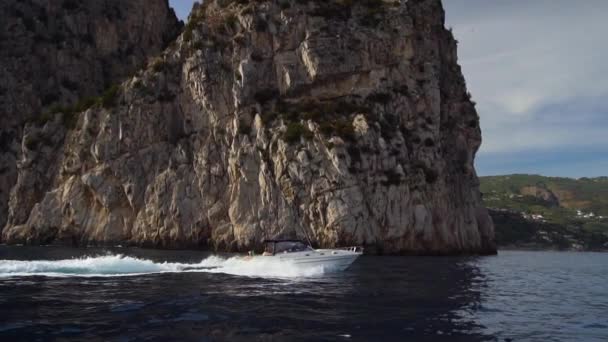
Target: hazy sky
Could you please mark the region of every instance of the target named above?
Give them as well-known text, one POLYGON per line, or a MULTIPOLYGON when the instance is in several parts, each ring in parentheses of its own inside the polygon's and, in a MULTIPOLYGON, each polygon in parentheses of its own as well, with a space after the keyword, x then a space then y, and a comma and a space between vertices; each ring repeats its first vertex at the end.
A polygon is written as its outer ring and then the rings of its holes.
MULTIPOLYGON (((515 173, 538 173, 547 175, 576 177, 608 175, 608 47, 606 36, 608 32, 608 0, 443 0, 447 16, 446 26, 452 27, 459 42, 459 57, 469 89, 478 105, 484 141, 477 159, 477 170, 480 175, 515 173)), ((185 19, 195 0, 170 0, 179 16, 185 19)))

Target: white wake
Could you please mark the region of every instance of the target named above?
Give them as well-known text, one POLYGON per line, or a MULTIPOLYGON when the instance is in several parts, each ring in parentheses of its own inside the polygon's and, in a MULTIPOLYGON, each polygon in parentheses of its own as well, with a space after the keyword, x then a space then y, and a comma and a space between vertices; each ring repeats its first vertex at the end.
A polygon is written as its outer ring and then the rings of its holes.
POLYGON ((47 260, 24 261, 14 260, 0 260, 0 278, 32 276, 63 277, 103 277, 132 276, 163 273, 197 272, 220 273, 240 276, 257 277, 295 278, 300 277, 311 277, 321 275, 325 272, 322 267, 310 267, 295 265, 287 261, 259 258, 249 260, 239 257, 225 258, 211 256, 198 263, 193 264, 164 262, 160 263, 150 260, 120 255, 103 256, 51 261, 47 260))

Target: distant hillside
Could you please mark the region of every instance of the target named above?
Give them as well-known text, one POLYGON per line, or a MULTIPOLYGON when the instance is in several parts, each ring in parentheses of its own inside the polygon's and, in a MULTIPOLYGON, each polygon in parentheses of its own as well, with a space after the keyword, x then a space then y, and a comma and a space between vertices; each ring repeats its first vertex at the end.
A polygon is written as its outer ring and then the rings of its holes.
POLYGON ((509 175, 503 176, 480 177, 481 189, 486 207, 491 208, 497 231, 497 241, 500 246, 556 248, 571 249, 608 249, 608 177, 572 179, 566 178, 547 177, 536 175, 509 175))

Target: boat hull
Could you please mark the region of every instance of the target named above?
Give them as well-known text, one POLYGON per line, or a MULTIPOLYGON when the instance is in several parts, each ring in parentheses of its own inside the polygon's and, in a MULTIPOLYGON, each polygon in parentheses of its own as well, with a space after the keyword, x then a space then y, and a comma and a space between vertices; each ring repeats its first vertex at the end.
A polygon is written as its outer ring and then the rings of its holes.
POLYGON ((316 250, 312 251, 293 253, 289 253, 276 255, 268 258, 276 258, 282 261, 289 262, 297 266, 310 267, 321 267, 326 271, 344 271, 363 253, 341 250, 316 250))

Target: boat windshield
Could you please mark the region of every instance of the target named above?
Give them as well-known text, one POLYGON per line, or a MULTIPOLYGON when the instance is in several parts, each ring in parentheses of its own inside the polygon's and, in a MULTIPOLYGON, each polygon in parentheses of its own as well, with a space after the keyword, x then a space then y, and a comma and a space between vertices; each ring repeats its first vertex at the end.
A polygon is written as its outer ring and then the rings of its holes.
POLYGON ((289 253, 305 251, 312 249, 304 243, 295 241, 296 242, 277 242, 275 248, 274 252, 275 254, 282 253, 289 253))

